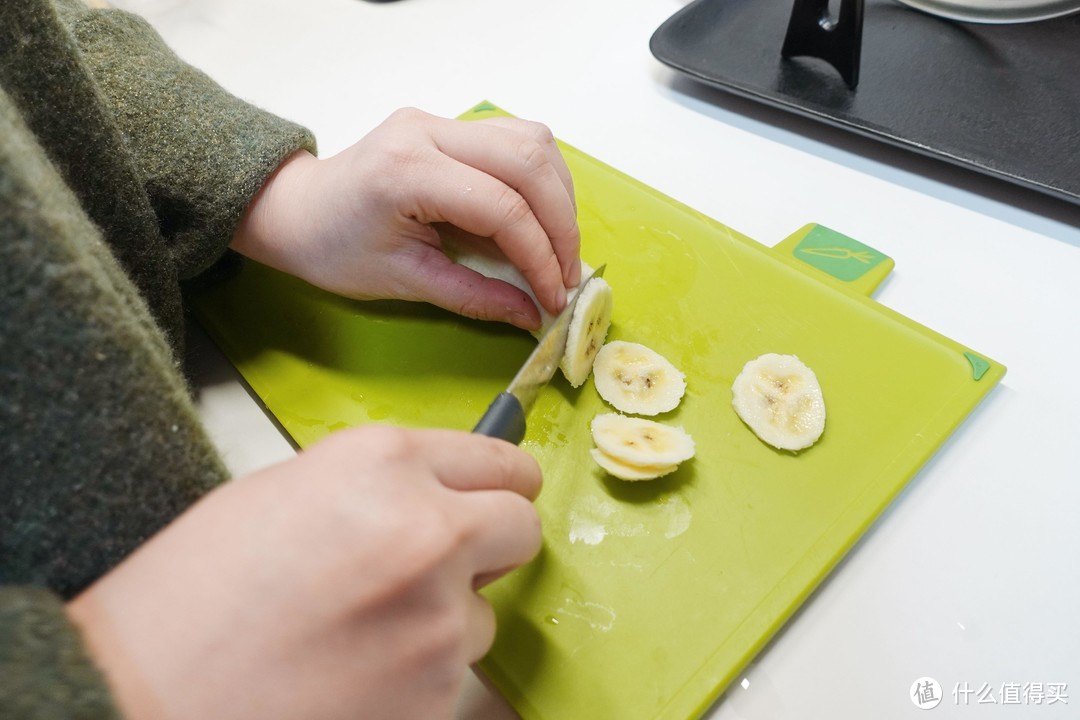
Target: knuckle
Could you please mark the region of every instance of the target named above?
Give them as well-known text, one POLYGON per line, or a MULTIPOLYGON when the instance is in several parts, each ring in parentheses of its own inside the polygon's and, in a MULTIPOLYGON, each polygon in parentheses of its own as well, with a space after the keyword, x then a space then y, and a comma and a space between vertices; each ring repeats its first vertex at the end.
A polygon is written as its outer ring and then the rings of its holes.
POLYGON ((415 107, 407 106, 394 110, 387 120, 396 123, 409 123, 419 121, 427 118, 428 114, 415 107))
POLYGON ((348 442, 354 447, 357 454, 363 453, 368 458, 383 462, 400 460, 410 457, 413 445, 411 436, 407 430, 397 427, 385 425, 371 425, 347 431, 338 435, 348 435, 342 442, 348 442))
POLYGON ((555 144, 555 139, 553 134, 549 127, 542 123, 534 121, 526 121, 526 128, 531 137, 541 146, 555 144))
POLYGON ((531 138, 527 138, 518 145, 516 153, 518 161, 525 171, 527 175, 531 175, 547 168, 549 164, 547 155, 543 146, 535 140, 531 138))
POLYGON ((431 502, 416 508, 410 513, 405 530, 413 535, 409 543, 410 565, 416 577, 427 577, 439 568, 462 548, 472 531, 459 520, 442 504, 431 502))
POLYGON ((512 188, 506 187, 497 198, 494 206, 497 215, 501 220, 503 227, 510 227, 518 224, 525 220, 531 213, 531 209, 527 202, 522 195, 512 188))
POLYGON ((365 478, 390 474, 412 472, 407 466, 412 462, 414 439, 407 430, 390 426, 371 425, 362 427, 346 429, 335 432, 302 454, 311 461, 309 476, 315 478, 325 490, 314 496, 347 517, 351 517, 357 500, 363 500, 362 496, 368 484, 365 478))
POLYGON ((372 154, 377 165, 377 171, 391 178, 397 178, 430 162, 432 156, 435 152, 424 127, 431 116, 415 108, 396 109, 376 131, 379 138, 377 146, 378 151, 372 154))
POLYGON ((506 126, 516 133, 527 135, 538 142, 541 145, 547 145, 555 141, 555 135, 551 132, 551 128, 541 122, 534 120, 528 120, 524 118, 508 118, 503 121, 506 126))

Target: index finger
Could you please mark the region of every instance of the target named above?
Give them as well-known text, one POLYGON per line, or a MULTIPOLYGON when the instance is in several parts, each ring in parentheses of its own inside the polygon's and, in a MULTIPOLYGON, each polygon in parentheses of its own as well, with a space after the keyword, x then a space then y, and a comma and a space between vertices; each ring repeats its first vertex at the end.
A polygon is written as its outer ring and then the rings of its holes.
MULTIPOLYGON (((563 271, 564 282, 567 288, 577 287, 581 280, 581 269, 579 257, 580 235, 576 220, 577 212, 575 192, 571 173, 553 135, 548 127, 540 123, 511 117, 497 117, 475 121, 478 125, 483 124, 504 129, 517 138, 518 154, 529 146, 521 144, 520 137, 528 138, 537 145, 545 160, 541 169, 550 171, 561 185, 569 205, 569 221, 560 214, 558 204, 542 200, 543 194, 540 188, 542 178, 537 176, 536 162, 527 159, 516 168, 497 168, 498 177, 511 180, 524 169, 526 176, 510 184, 525 195, 533 205, 542 224, 547 231, 563 271), (533 196, 540 196, 541 202, 533 203, 533 196)), ((513 151, 504 153, 503 158, 513 158, 513 151)))
POLYGON ((576 213, 577 208, 573 182, 571 173, 553 135, 547 126, 536 122, 514 117, 492 117, 474 121, 478 124, 489 125, 504 128, 529 135, 543 147, 551 163, 563 184, 576 213))
POLYGON ((549 238, 524 197, 510 186, 491 175, 435 150, 429 159, 428 177, 435 179, 419 189, 409 216, 423 223, 446 222, 473 235, 492 239, 511 263, 517 267, 535 293, 537 299, 551 314, 557 314, 565 305, 567 295, 559 260, 549 238))
POLYGON ((491 118, 474 122, 438 119, 432 123, 432 137, 440 151, 457 161, 486 173, 506 184, 522 196, 547 236, 559 262, 564 286, 569 289, 580 284, 579 246, 580 238, 572 178, 550 130, 542 124, 515 118, 491 118))
POLYGON ((499 439, 460 431, 442 430, 419 430, 416 451, 444 486, 458 491, 507 490, 532 500, 538 496, 542 483, 542 474, 539 465, 533 457, 513 444, 499 439))

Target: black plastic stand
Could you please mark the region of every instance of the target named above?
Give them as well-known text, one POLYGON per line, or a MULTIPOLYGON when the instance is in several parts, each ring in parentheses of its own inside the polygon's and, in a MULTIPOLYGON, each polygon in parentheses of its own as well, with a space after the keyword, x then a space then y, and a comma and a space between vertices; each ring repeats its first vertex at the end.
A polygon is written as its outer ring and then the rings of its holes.
POLYGON ((834 66, 852 91, 858 86, 862 40, 864 0, 841 0, 838 18, 834 20, 830 15, 827 0, 795 0, 781 53, 783 57, 808 56, 820 58, 834 66))
POLYGON ((982 25, 951 21, 912 9, 893 0, 843 0, 834 23, 823 0, 794 0, 696 0, 671 17, 652 37, 650 46, 655 57, 673 68, 711 86, 787 111, 1011 182, 1080 205, 1080 14, 1020 25, 982 25))

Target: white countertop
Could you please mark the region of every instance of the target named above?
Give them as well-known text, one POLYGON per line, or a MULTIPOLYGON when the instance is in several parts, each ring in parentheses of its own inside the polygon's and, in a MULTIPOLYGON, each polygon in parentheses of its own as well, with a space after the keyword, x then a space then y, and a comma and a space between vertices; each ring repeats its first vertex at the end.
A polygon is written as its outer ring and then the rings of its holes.
MULTIPOLYGON (((931 717, 1060 718, 1080 716, 1080 521, 1080 372, 1080 208, 693 85, 655 61, 647 48, 651 32, 685 3, 675 0, 551 0, 540 4, 500 0, 405 0, 378 4, 359 0, 126 0, 149 17, 178 52, 238 95, 314 129, 324 156, 348 146, 401 105, 453 117, 485 98, 522 117, 544 121, 563 140, 765 244, 774 244, 806 222, 821 222, 893 256, 897 268, 875 296, 878 301, 1005 364, 1010 370, 1002 383, 949 441, 708 715, 716 720, 798 718, 897 718, 922 716, 909 699, 912 682, 925 675, 938 679, 946 695, 931 717), (1001 686, 1066 683, 1064 702, 1004 706, 1001 686), (997 704, 978 703, 979 694, 952 696, 957 688, 990 686, 997 704)), ((232 469, 241 473, 291 455, 291 447, 237 381, 234 371, 205 339, 193 341, 201 410, 232 469)), ((513 718, 504 704, 473 681, 459 706, 461 718, 513 718)))

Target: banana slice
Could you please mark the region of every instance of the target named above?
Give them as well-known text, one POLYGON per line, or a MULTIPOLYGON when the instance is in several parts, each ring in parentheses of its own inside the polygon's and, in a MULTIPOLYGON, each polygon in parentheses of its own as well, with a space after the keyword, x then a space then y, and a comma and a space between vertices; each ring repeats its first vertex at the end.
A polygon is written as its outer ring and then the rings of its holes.
POLYGON ((684 375, 665 358, 644 345, 622 341, 612 341, 603 346, 597 354, 593 366, 596 389, 603 399, 622 412, 643 415, 654 415, 672 410, 677 406, 686 390, 684 375))
POLYGON ((795 451, 809 447, 819 439, 824 430, 826 412, 821 389, 815 373, 795 356, 769 353, 748 362, 732 384, 733 405, 738 415, 763 441, 780 449, 795 451))
POLYGON ((591 425, 592 436, 597 446, 590 451, 593 458, 601 468, 617 478, 632 481, 649 480, 664 476, 676 470, 680 463, 693 457, 695 450, 693 439, 682 429, 642 418, 630 417, 616 413, 603 413, 594 418, 591 425))
POLYGON ((693 457, 695 453, 694 441, 684 429, 641 418, 631 417, 615 413, 605 413, 596 416, 591 423, 592 437, 598 449, 608 457, 631 466, 661 467, 678 464, 693 457))
MULTIPOLYGON (((610 285, 602 278, 596 278, 580 287, 575 291, 582 293, 571 319, 565 351, 560 368, 571 385, 576 388, 582 385, 588 377, 593 368, 595 358, 604 343, 610 325, 613 305, 613 294, 610 285)), ((592 273, 592 269, 582 262, 583 277, 588 278, 592 273)))
MULTIPOLYGON (((568 292, 570 300, 578 292, 584 290, 571 318, 566 348, 559 367, 573 388, 581 386, 589 376, 595 357, 603 345, 611 322, 613 295, 610 285, 602 278, 596 278, 591 282, 582 284, 568 292)), ((442 237, 444 252, 456 262, 485 276, 504 281, 525 292, 535 304, 541 317, 541 328, 532 333, 538 340, 556 319, 538 301, 531 287, 522 274, 491 241, 448 233, 442 237)), ((582 260, 582 279, 586 281, 592 274, 594 269, 582 260)))
POLYGON ((613 476, 622 480, 633 481, 652 480, 674 472, 678 468, 677 464, 666 466, 637 466, 622 462, 605 454, 597 448, 593 448, 589 452, 600 467, 613 476))

